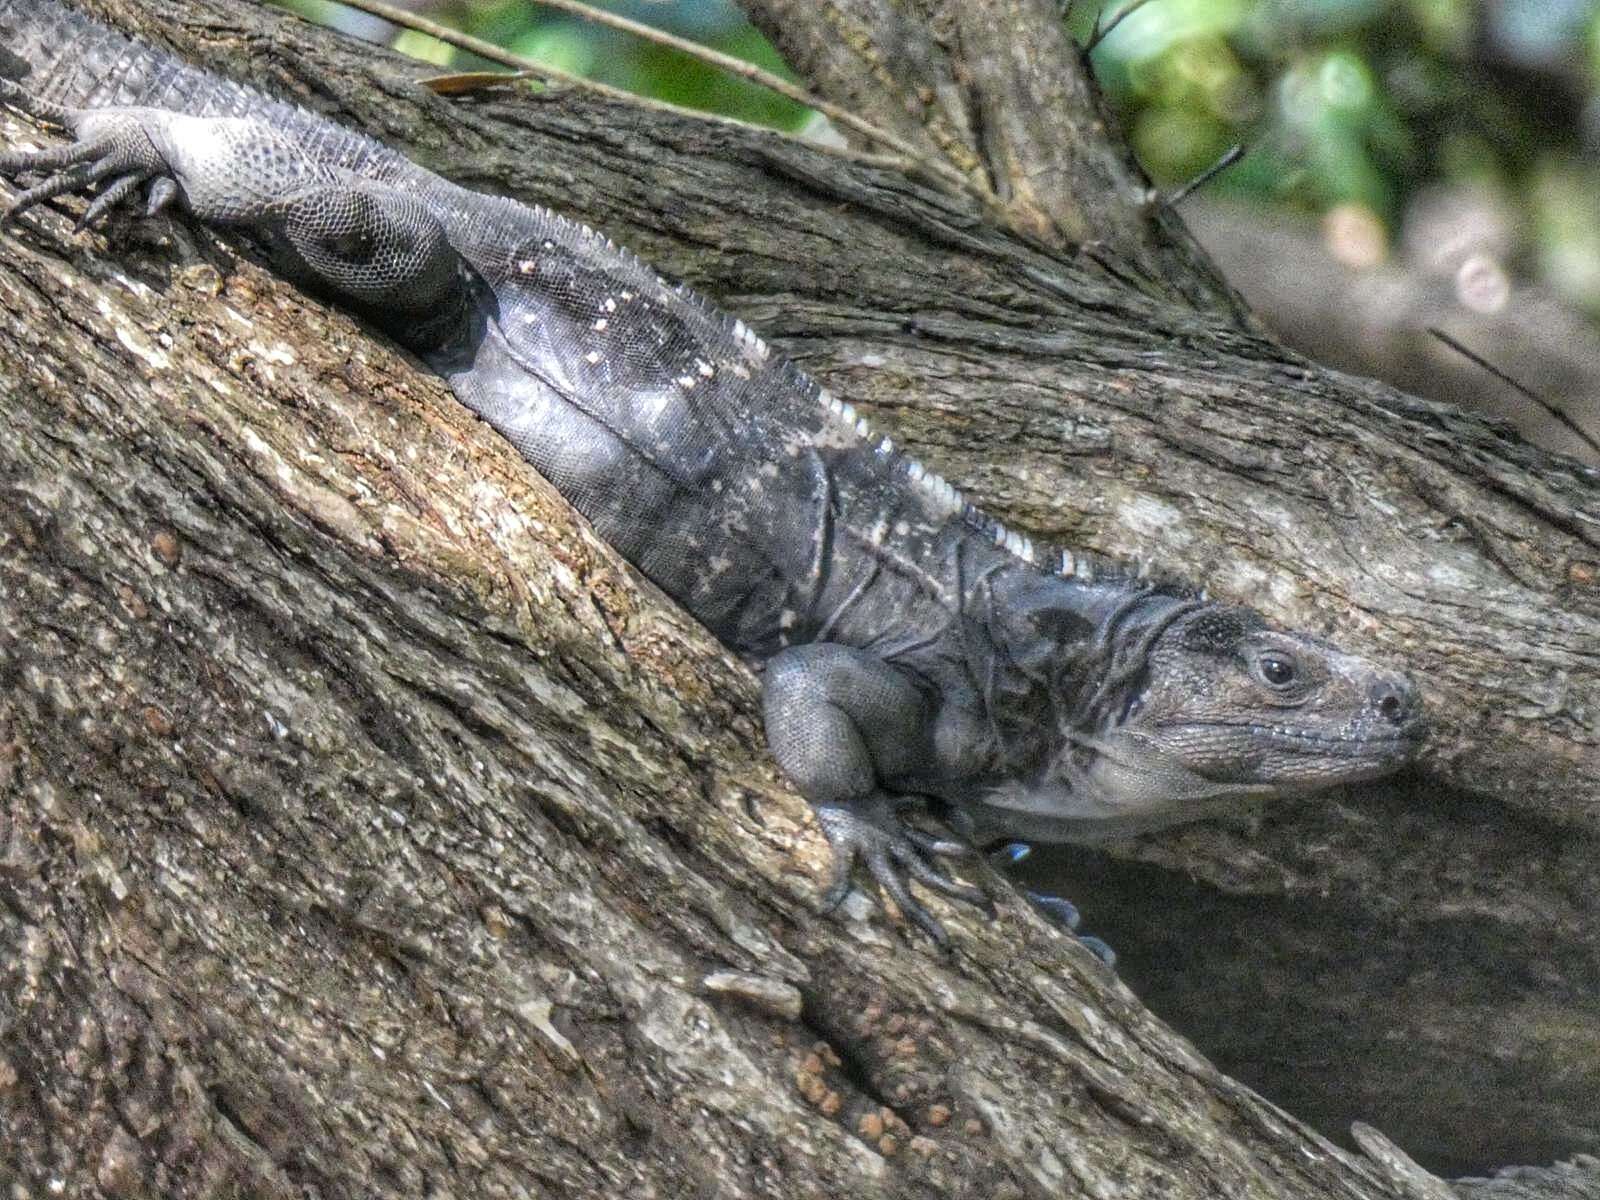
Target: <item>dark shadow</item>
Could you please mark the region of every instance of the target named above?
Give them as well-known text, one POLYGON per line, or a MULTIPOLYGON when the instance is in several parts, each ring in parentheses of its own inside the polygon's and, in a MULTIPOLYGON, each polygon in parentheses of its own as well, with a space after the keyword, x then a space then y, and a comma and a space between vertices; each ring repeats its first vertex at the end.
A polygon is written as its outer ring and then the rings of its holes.
POLYGON ((1223 1069, 1345 1146, 1354 1120, 1373 1123, 1432 1170, 1447 1176, 1482 1174, 1507 1164, 1541 1164, 1600 1148, 1600 841, 1483 798, 1444 790, 1424 778, 1410 778, 1382 789, 1278 808, 1257 829, 1201 833, 1208 856, 1183 873, 1181 831, 1136 843, 1115 856, 1071 847, 1039 847, 1015 872, 1028 886, 1065 895, 1084 912, 1084 930, 1105 938, 1120 954, 1120 974, 1146 1003, 1223 1069))

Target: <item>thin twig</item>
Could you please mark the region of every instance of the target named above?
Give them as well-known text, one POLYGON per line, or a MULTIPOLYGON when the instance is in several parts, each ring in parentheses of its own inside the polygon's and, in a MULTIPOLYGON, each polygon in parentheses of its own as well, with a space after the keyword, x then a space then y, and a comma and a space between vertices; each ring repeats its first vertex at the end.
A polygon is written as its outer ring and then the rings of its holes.
POLYGON ((584 21, 612 28, 641 39, 671 48, 772 91, 848 124, 875 140, 881 140, 884 131, 863 121, 842 109, 837 116, 825 108, 828 102, 807 92, 787 79, 746 61, 646 24, 573 0, 533 0, 536 4, 573 15, 584 21))
POLYGON ((1084 48, 1084 53, 1089 54, 1126 19, 1151 0, 1130 0, 1103 28, 1099 26, 1097 15, 1096 26, 1084 48))
MULTIPOLYGON (((913 174, 919 166, 901 155, 871 152, 749 123, 726 115, 685 108, 632 93, 609 88, 578 77, 575 86, 593 89, 605 95, 614 95, 628 102, 710 123, 720 123, 803 145, 808 152, 821 154, 871 168, 913 174)), ((419 79, 419 84, 440 96, 449 97, 464 95, 526 81, 540 82, 540 73, 528 70, 451 72, 419 79)))
MULTIPOLYGON (((992 191, 947 163, 929 157, 897 135, 756 66, 639 23, 595 9, 576 0, 538 0, 552 7, 675 49, 790 98, 877 143, 892 148, 908 162, 928 174, 951 183, 989 207, 998 209, 1000 202, 992 191)), ((481 39, 462 33, 379 0, 341 0, 341 3, 515 69, 571 85, 584 86, 615 98, 642 99, 635 94, 587 80, 509 52, 481 39)), ((694 112, 674 105, 653 104, 680 112, 694 112)))
POLYGON ((1194 192, 1243 158, 1247 152, 1244 145, 1240 143, 1234 145, 1215 162, 1161 201, 1165 207, 1174 208, 1180 204, 1194 192))
MULTIPOLYGON (((585 78, 511 53, 500 47, 378 0, 339 0, 346 6, 381 18, 399 26, 410 29, 488 60, 513 68, 525 77, 532 77, 594 92, 614 99, 629 100, 642 99, 633 93, 585 78)), ((665 102, 653 101, 651 107, 687 113, 691 111, 665 102)))
POLYGON ((1565 412, 1508 374, 1437 327, 1428 327, 1427 332, 1434 337, 1539 406, 1595 452, 1600 455, 1600 442, 1579 425, 1565 412))

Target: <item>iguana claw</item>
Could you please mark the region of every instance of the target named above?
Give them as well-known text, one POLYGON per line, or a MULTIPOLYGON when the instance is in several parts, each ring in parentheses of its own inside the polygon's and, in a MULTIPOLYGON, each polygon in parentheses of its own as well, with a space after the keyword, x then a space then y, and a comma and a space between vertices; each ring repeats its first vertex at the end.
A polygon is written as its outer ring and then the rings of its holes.
POLYGON ((937 838, 904 823, 899 811, 916 803, 880 795, 847 804, 833 803, 817 806, 818 820, 835 854, 835 872, 823 900, 824 911, 835 909, 851 891, 854 865, 862 861, 878 887, 893 900, 905 917, 931 937, 941 948, 949 948, 949 937, 943 927, 910 892, 907 877, 942 894, 977 905, 992 917, 992 903, 980 889, 954 881, 934 863, 935 858, 971 855, 970 849, 960 842, 937 838))
POLYGON ((13 80, 0 77, 0 103, 17 110, 37 120, 63 127, 68 127, 73 110, 32 95, 13 80))
MULTIPOLYGON (((1102 938, 1078 932, 1081 921, 1081 914, 1075 905, 1064 897, 1023 888, 1023 895, 1048 921, 1074 936, 1081 944, 1109 967, 1114 968, 1117 960, 1116 952, 1102 938)), ((989 860, 1002 870, 1021 862, 1031 854, 1031 847, 1026 843, 1010 842, 988 852, 989 860)))
POLYGON ((74 110, 35 98, 11 81, 0 80, 0 102, 39 120, 65 128, 76 134, 78 141, 37 151, 0 152, 0 176, 11 178, 24 175, 43 176, 38 183, 20 192, 0 215, 0 225, 13 220, 32 207, 60 195, 85 191, 103 184, 76 224, 78 231, 96 223, 143 184, 154 179, 145 210, 151 214, 168 204, 178 191, 175 181, 165 174, 166 166, 135 117, 110 110, 74 110))

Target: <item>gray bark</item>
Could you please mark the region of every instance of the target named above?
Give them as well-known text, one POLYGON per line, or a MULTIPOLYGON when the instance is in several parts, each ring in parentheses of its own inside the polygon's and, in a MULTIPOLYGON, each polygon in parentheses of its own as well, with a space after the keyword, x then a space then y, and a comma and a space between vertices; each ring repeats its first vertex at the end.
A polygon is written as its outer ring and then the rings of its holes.
POLYGON ((1457 1181, 1456 1190, 1463 1200, 1600 1200, 1600 1161, 1591 1156, 1581 1156, 1574 1161, 1559 1163, 1547 1168, 1508 1168, 1488 1178, 1478 1177, 1457 1181))
MULTIPOLYGON (((552 491, 403 354, 261 270, 242 249, 178 221, 77 239, 51 214, 0 243, 0 789, 0 1173, 19 1195, 153 1195, 1415 1196, 1415 1178, 1345 1152, 1209 1064, 1083 952, 1008 899, 993 926, 941 906, 959 951, 947 960, 870 910, 838 923, 814 914, 826 848, 762 751, 751 677, 576 523, 552 491)), ((1295 1024, 1367 1037, 1285 1049, 1295 1105, 1336 1130, 1340 1089, 1403 1144, 1440 1162, 1527 1160, 1600 1147, 1592 1116, 1600 1022, 1592 865, 1600 816, 1593 780, 1600 718, 1600 479, 1448 409, 1310 366, 1261 336, 1166 216, 1139 207, 1137 173, 1075 106, 1057 123, 1086 150, 1050 149, 1033 116, 1008 132, 997 119, 1040 78, 1069 106, 1089 95, 1071 50, 1049 39, 1020 67, 932 2, 902 9, 989 108, 965 147, 990 180, 1028 179, 1037 152, 1074 180, 1067 193, 1005 189, 1003 214, 772 136, 564 92, 433 99, 414 85, 427 69, 230 0, 94 0, 96 14, 373 132, 458 182, 561 207, 720 299, 1010 521, 1077 546, 1141 556, 1419 673, 1439 730, 1422 770, 1400 785, 1279 811, 1259 830, 1205 825, 1081 864, 1104 890, 1078 899, 1102 925, 1124 920, 1129 975, 1232 1066, 1295 1024), (1418 1007, 1359 1023, 1383 987, 1421 989, 1418 1007), (1458 1111, 1493 1101, 1497 1124, 1450 1138, 1458 1111), (1073 255, 1074 220, 1088 222, 1098 247, 1073 255)), ((794 46, 861 12, 839 2, 786 13, 794 46)), ((861 90, 903 104, 891 71, 861 90)), ((1016 3, 1009 19, 1041 22, 1049 5, 1016 3)))
POLYGON ((1497 265, 1504 246, 1475 244, 1462 228, 1476 215, 1481 226, 1493 218, 1461 201, 1468 216, 1453 227, 1448 218, 1427 222, 1426 258, 1403 250, 1391 262, 1359 268, 1337 262, 1310 221, 1267 213, 1238 203, 1190 202, 1184 212, 1202 245, 1284 342, 1324 365, 1377 378, 1422 397, 1443 401, 1509 423, 1529 441, 1595 466, 1600 459, 1600 337, 1592 319, 1537 285, 1509 285, 1497 265), (1567 416, 1570 425, 1429 333, 1434 327, 1453 337, 1567 416), (1491 294, 1474 305, 1463 302, 1480 281, 1491 294))

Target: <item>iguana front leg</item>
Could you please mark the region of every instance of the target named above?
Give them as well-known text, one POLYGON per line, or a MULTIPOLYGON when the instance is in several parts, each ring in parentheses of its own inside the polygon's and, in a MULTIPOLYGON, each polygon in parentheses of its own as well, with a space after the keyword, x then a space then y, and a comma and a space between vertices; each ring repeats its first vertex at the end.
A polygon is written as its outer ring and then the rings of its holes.
POLYGON ((437 220, 416 196, 321 162, 294 139, 253 117, 199 117, 150 107, 69 108, 36 99, 14 83, 0 79, 0 101, 41 121, 67 129, 77 140, 63 147, 0 154, 0 175, 43 177, 16 197, 4 217, 8 220, 55 196, 100 189, 78 223, 80 228, 99 220, 148 182, 147 214, 175 202, 208 224, 245 229, 271 249, 279 269, 300 283, 330 294, 413 344, 426 338, 410 335, 458 309, 467 291, 462 263, 437 220))
POLYGON ((143 183, 150 182, 146 215, 154 215, 178 197, 179 189, 166 164, 137 123, 122 121, 94 121, 92 112, 64 107, 30 96, 27 91, 10 80, 0 79, 0 102, 39 121, 75 133, 77 141, 47 150, 0 153, 0 176, 42 175, 42 181, 20 193, 0 218, 8 221, 54 196, 83 191, 106 182, 78 222, 80 230, 100 220, 143 183))
MULTIPOLYGON (((789 648, 768 661, 764 684, 765 725, 769 745, 780 766, 813 805, 835 855, 835 874, 823 902, 832 908, 848 894, 855 864, 859 861, 908 918, 942 946, 949 944, 945 930, 910 893, 908 878, 947 895, 991 909, 991 902, 979 889, 957 883, 935 864, 939 857, 973 854, 962 842, 937 839, 907 824, 900 815, 916 798, 896 795, 882 785, 885 779, 913 777, 927 770, 934 753, 932 731, 937 719, 929 699, 907 675, 866 651, 824 643, 789 648)), ((1025 890, 1025 894, 1049 920, 1071 934, 1110 966, 1117 956, 1102 939, 1078 933, 1077 908, 1063 898, 1025 890)), ((1019 862, 1029 848, 1012 842, 996 855, 1019 862)))
POLYGON ((979 889, 955 882, 934 863, 937 857, 970 853, 962 843, 937 839, 904 823, 900 814, 914 799, 889 793, 881 780, 911 775, 931 751, 929 731, 932 723, 928 699, 906 675, 868 653, 841 645, 823 643, 790 648, 773 657, 766 666, 763 695, 767 739, 778 764, 817 810, 819 822, 835 853, 835 874, 824 904, 836 906, 849 890, 854 865, 859 861, 908 918, 942 945, 949 944, 943 927, 910 893, 907 877, 941 893, 989 908, 989 900, 979 889))

